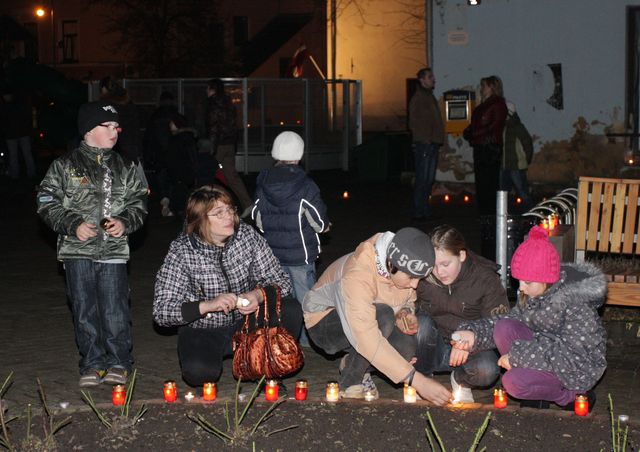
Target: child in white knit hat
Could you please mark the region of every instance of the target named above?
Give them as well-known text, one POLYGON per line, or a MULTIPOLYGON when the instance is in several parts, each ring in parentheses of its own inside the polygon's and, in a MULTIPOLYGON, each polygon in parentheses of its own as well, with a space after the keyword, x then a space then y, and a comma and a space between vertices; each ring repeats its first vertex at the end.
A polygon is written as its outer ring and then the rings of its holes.
MULTIPOLYGON (((325 204, 321 198, 319 188, 299 165, 304 152, 304 141, 296 132, 286 131, 279 134, 275 139, 272 150, 272 156, 276 162, 274 167, 262 171, 257 178, 254 206, 252 212, 252 216, 283 268, 290 275, 297 300, 301 303, 306 294, 315 283, 316 279, 315 263, 321 251, 321 246, 318 234, 329 230, 330 225, 325 204)), ((309 345, 307 336, 303 330, 300 341, 303 346, 309 345)))

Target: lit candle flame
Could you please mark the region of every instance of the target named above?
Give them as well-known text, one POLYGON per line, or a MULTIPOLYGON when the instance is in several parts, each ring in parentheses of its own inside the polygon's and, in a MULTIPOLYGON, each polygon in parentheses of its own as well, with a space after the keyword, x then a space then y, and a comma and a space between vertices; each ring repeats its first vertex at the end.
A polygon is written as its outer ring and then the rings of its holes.
POLYGON ((454 398, 452 402, 452 404, 462 403, 460 402, 461 396, 461 386, 454 391, 454 398))

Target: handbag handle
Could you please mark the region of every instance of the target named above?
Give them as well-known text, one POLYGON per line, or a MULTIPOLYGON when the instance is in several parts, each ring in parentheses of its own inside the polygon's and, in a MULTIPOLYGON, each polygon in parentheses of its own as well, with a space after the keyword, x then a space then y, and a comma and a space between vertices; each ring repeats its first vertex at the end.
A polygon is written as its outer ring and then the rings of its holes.
MULTIPOLYGON (((264 308, 263 328, 268 328, 269 323, 268 304, 268 299, 266 291, 263 287, 260 286, 256 288, 261 292, 263 298, 264 308)), ((281 291, 280 287, 274 285, 273 287, 276 292, 276 312, 278 319, 278 323, 281 323, 281 291)), ((241 331, 244 333, 249 333, 249 313, 243 317, 245 317, 244 323, 241 331)), ((255 322, 256 328, 258 328, 259 308, 255 312, 255 322)))

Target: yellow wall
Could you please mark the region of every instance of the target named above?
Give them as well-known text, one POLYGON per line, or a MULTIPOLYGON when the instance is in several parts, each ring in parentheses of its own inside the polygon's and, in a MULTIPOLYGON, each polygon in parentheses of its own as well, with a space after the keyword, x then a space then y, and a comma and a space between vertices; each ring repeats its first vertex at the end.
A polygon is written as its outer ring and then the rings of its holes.
MULTIPOLYGON (((361 79, 363 84, 363 125, 365 130, 404 130, 406 126, 406 79, 414 77, 418 69, 426 65, 424 13, 424 0, 338 0, 336 70, 336 78, 361 79)), ((330 22, 327 26, 327 68, 331 66, 331 41, 330 22)), ((330 10, 326 15, 330 19, 330 10)))

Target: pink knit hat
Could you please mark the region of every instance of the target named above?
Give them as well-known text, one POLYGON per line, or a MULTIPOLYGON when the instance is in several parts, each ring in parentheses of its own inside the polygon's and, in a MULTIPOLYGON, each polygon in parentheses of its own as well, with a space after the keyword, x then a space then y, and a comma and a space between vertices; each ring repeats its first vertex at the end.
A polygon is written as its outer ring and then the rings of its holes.
POLYGON ((538 226, 534 226, 529 232, 529 236, 516 250, 513 255, 511 263, 511 272, 513 277, 519 280, 530 282, 551 283, 557 282, 560 278, 560 257, 554 246, 548 241, 548 234, 546 230, 538 226))

